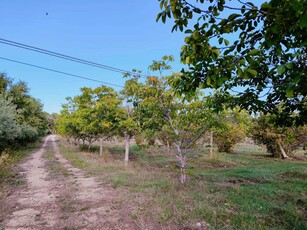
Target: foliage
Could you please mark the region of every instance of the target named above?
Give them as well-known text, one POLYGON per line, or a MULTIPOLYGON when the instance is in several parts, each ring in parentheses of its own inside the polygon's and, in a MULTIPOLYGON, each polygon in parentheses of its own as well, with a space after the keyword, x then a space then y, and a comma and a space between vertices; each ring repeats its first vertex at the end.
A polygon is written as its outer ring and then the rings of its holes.
POLYGON ((189 70, 182 70, 182 77, 174 80, 174 84, 177 89, 188 96, 198 88, 219 88, 226 94, 235 92, 236 96, 232 103, 250 111, 261 111, 273 114, 279 113, 279 117, 276 121, 277 123, 291 126, 294 120, 295 125, 305 124, 307 115, 307 85, 306 66, 307 42, 306 38, 307 30, 307 2, 298 0, 289 1, 272 0, 268 2, 264 2, 260 7, 251 2, 218 0, 199 0, 195 2, 183 0, 159 0, 161 11, 157 17, 157 21, 161 19, 164 24, 167 17, 175 19, 173 29, 183 31, 187 34, 185 42, 181 49, 181 61, 189 66, 189 70), (280 112, 278 106, 282 102, 285 108, 280 112), (299 116, 293 116, 294 111, 299 116))
POLYGON ((17 114, 15 105, 13 105, 11 101, 6 99, 1 93, 0 96, 0 152, 1 152, 7 147, 13 143, 15 139, 19 137, 21 133, 21 128, 17 121, 16 120, 17 114))
POLYGON ((251 116, 244 110, 240 111, 239 107, 232 110, 226 109, 219 114, 218 118, 219 122, 219 126, 217 126, 213 129, 214 131, 214 142, 217 146, 219 152, 223 152, 230 153, 234 145, 242 141, 247 134, 249 128, 251 124, 251 116))
POLYGON ((119 97, 117 92, 112 88, 103 85, 94 89, 86 87, 81 88, 81 94, 73 98, 67 97, 68 103, 64 105, 60 115, 56 123, 56 130, 58 133, 68 137, 73 137, 77 139, 87 140, 89 144, 100 138, 106 139, 115 134, 118 110, 122 100, 119 97))
MULTIPOLYGON (((124 91, 130 93, 127 101, 134 105, 134 111, 138 119, 140 130, 147 139, 151 140, 155 138, 158 139, 169 148, 171 147, 175 148, 175 154, 180 164, 181 174, 180 179, 183 184, 186 179, 187 155, 190 150, 195 147, 196 142, 202 137, 212 124, 213 120, 213 112, 209 107, 206 98, 202 99, 202 95, 198 94, 189 101, 177 97, 169 83, 170 76, 156 77, 158 76, 148 76, 145 82, 139 82, 135 76, 128 84, 134 87, 124 91)), ((172 56, 164 56, 161 61, 156 61, 150 66, 150 70, 157 71, 161 74, 163 70, 171 70, 168 62, 173 60, 172 56)))
POLYGON ((20 145, 24 145, 37 139, 45 134, 50 122, 47 119, 47 114, 43 112, 41 103, 37 100, 29 95, 29 89, 25 83, 21 82, 14 84, 12 79, 8 78, 5 74, 1 74, 0 77, 0 153, 6 148, 18 147, 20 145))
POLYGON ((286 157, 292 154, 293 151, 301 147, 306 143, 307 139, 307 129, 306 125, 297 127, 277 127, 274 123, 275 116, 271 115, 267 114, 268 115, 262 115, 256 119, 254 124, 251 130, 251 135, 255 142, 266 146, 268 152, 272 154, 275 157, 286 157), (286 155, 283 155, 282 149, 284 150, 286 155))

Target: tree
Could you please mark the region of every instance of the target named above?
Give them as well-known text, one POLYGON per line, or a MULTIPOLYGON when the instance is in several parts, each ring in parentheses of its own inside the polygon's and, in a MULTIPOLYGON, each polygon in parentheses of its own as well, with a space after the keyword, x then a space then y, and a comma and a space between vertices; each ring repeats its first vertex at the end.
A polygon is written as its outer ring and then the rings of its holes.
POLYGON ((196 100, 191 102, 183 103, 178 104, 178 106, 175 111, 169 112, 165 112, 165 116, 168 122, 169 122, 168 126, 169 136, 177 150, 176 156, 180 163, 180 171, 181 169, 180 182, 185 183, 186 179, 186 175, 187 159, 189 151, 195 147, 197 141, 202 138, 206 131, 208 131, 213 118, 213 113, 208 107, 206 103, 206 99, 201 100, 196 100))
POLYGON ((5 148, 14 148, 36 140, 42 136, 45 135, 48 128, 49 123, 47 119, 47 114, 43 111, 42 104, 36 99, 30 96, 28 85, 24 82, 13 83, 13 79, 8 78, 6 74, 0 74, 0 121, 0 135, 1 143, 0 152, 5 148))
POLYGON ((260 6, 256 6, 252 2, 217 0, 199 0, 195 2, 184 0, 159 0, 161 11, 157 17, 157 21, 161 19, 164 24, 167 17, 175 19, 173 29, 183 31, 187 34, 185 42, 181 49, 181 61, 189 66, 187 70, 182 70, 182 77, 172 82, 178 91, 188 96, 198 88, 209 88, 220 89, 226 94, 233 92, 237 95, 232 103, 250 111, 262 111, 266 113, 279 114, 279 118, 275 122, 287 125, 298 125, 306 123, 307 111, 307 78, 306 74, 307 58, 307 36, 307 1, 293 0, 272 0, 264 3, 260 6), (282 102, 284 106, 281 113, 277 105, 282 102), (293 112, 299 115, 293 117, 293 112))
POLYGON ((12 144, 16 138, 18 138, 21 134, 21 128, 16 119, 17 116, 16 107, 12 102, 10 99, 6 99, 1 93, 0 95, 0 154, 1 154, 3 150, 12 144))
POLYGON ((6 92, 7 92, 9 85, 13 84, 12 83, 12 79, 11 79, 4 73, 0 73, 0 93, 2 94, 6 92))
POLYGON ((119 136, 124 136, 125 140, 125 151, 124 162, 125 166, 127 166, 129 161, 129 155, 130 141, 132 137, 140 131, 139 123, 137 118, 135 110, 128 105, 126 107, 122 107, 117 110, 116 121, 117 119, 117 126, 116 130, 117 130, 119 136))
MULTIPOLYGON (((139 106, 141 99, 140 94, 141 96, 140 88, 141 90, 142 84, 138 81, 139 77, 133 77, 125 82, 125 86, 121 92, 122 97, 126 104, 126 106, 121 108, 118 112, 117 118, 118 120, 118 134, 125 137, 125 156, 124 161, 127 166, 129 159, 129 153, 130 141, 133 136, 140 133, 142 120, 145 116, 142 116, 141 108, 139 106)), ((130 77, 128 75, 123 77, 130 77)))
MULTIPOLYGON (((196 95, 190 101, 184 100, 176 95, 169 84, 170 77, 166 77, 148 76, 145 82, 139 82, 135 76, 129 84, 134 85, 125 91, 130 93, 128 97, 130 103, 134 105, 136 117, 139 117, 138 122, 141 132, 151 131, 154 137, 158 139, 162 138, 162 143, 166 143, 170 149, 171 146, 175 148, 175 155, 179 162, 180 172, 180 182, 185 184, 186 178, 186 171, 188 154, 192 148, 196 147, 196 142, 200 139, 209 128, 212 120, 213 114, 206 102, 206 98, 202 99, 200 94, 196 95)), ((156 62, 151 66, 151 70, 159 71, 166 68, 168 69, 166 62, 171 58, 166 56, 162 61, 156 62)), ((175 75, 171 77, 176 77, 176 73, 175 75)))
POLYGON ((121 103, 121 99, 119 97, 117 92, 112 88, 103 85, 94 89, 86 87, 81 88, 81 94, 73 98, 67 97, 68 103, 63 106, 62 115, 58 121, 56 126, 59 133, 69 136, 72 136, 78 139, 86 140, 90 149, 92 143, 100 138, 100 154, 102 154, 102 147, 103 141, 115 134, 116 124, 116 119, 117 111, 121 103))
POLYGON ((242 141, 247 135, 250 125, 251 127, 252 120, 251 116, 245 111, 238 108, 231 109, 226 109, 219 113, 217 120, 219 121, 219 124, 214 127, 214 137, 219 152, 223 152, 230 153, 234 145, 242 141))
POLYGON ((251 129, 251 136, 256 143, 266 146, 268 152, 271 153, 273 157, 289 158, 293 152, 295 150, 304 145, 307 141, 307 125, 295 127, 279 127, 275 125, 275 121, 276 117, 275 115, 267 114, 265 115, 263 114, 256 118, 253 125, 251 129))
POLYGON ((80 137, 81 139, 81 136, 79 128, 80 127, 75 116, 74 117, 75 114, 69 111, 66 103, 63 107, 63 109, 61 112, 61 114, 57 117, 55 125, 55 129, 57 133, 67 138, 67 140, 70 140, 70 138, 75 138, 75 144, 80 137))

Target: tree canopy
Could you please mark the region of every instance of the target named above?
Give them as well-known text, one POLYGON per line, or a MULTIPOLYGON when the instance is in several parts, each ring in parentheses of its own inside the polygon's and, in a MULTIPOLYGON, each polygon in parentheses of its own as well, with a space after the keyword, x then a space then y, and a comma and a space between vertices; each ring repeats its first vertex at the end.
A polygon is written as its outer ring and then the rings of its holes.
POLYGON ((188 96, 198 88, 209 88, 220 89, 224 94, 235 93, 232 105, 238 105, 250 111, 261 111, 272 114, 279 113, 279 118, 277 122, 288 125, 297 124, 295 125, 305 124, 307 115, 307 81, 306 70, 307 58, 306 54, 307 36, 307 1, 293 0, 273 0, 263 3, 260 7, 251 2, 219 0, 198 0, 194 1, 178 0, 159 0, 161 11, 157 16, 157 21, 161 20, 164 24, 167 18, 173 18, 173 30, 179 30, 187 34, 185 42, 181 49, 181 61, 188 65, 188 69, 183 69, 181 78, 176 78, 173 83, 178 91, 188 96), (282 106, 282 113, 279 111, 282 106))
POLYGON ((5 149, 19 146, 36 140, 45 134, 50 128, 50 124, 46 113, 43 111, 41 102, 29 95, 29 88, 25 82, 12 83, 14 81, 2 73, 0 76, 0 154, 5 149))

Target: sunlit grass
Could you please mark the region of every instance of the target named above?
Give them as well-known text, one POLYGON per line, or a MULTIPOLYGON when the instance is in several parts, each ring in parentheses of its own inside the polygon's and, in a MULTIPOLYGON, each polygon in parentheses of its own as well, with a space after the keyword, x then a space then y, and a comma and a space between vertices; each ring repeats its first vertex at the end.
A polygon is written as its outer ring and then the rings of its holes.
POLYGON ((136 146, 131 147, 131 159, 128 167, 124 167, 123 163, 124 149, 119 146, 106 148, 102 158, 97 153, 79 152, 76 148, 71 149, 62 143, 61 151, 72 162, 84 162, 73 164, 82 168, 92 175, 97 176, 104 183, 108 183, 114 188, 123 190, 127 193, 125 199, 129 199, 129 203, 134 207, 130 217, 146 228, 146 222, 157 222, 161 229, 171 225, 180 226, 192 225, 196 223, 208 223, 209 229, 307 229, 307 161, 288 161, 270 158, 264 149, 253 145, 238 145, 234 150, 235 154, 215 153, 213 159, 209 159, 207 151, 193 152, 188 160, 188 182, 182 186, 178 181, 179 168, 176 158, 172 155, 166 154, 162 148, 156 148, 142 149, 136 146))

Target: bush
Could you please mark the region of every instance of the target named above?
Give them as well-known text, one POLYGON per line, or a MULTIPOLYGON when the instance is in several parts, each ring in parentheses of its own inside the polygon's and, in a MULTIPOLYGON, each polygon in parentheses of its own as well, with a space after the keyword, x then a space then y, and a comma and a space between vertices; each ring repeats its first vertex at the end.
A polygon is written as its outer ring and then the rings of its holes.
POLYGON ((226 129, 219 130, 214 133, 214 141, 218 148, 219 153, 220 152, 224 152, 229 153, 232 151, 233 146, 243 140, 245 136, 245 132, 237 126, 233 125, 229 125, 226 129))

